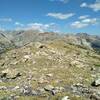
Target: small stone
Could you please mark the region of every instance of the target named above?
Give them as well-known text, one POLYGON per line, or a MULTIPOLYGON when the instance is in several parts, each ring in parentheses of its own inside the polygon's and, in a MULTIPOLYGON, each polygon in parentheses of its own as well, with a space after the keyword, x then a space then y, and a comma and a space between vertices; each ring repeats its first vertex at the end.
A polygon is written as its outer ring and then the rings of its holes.
POLYGON ((5 64, 6 63, 2 63, 1 66, 4 66, 5 64))
POLYGON ((21 89, 19 88, 21 87, 17 86, 13 88, 13 91, 16 91, 17 89, 21 89))
POLYGON ((14 61, 9 64, 11 65, 17 65, 18 63, 18 61, 14 61))
POLYGON ((37 88, 37 90, 41 92, 45 92, 44 88, 39 88, 41 87, 37 88))
POLYGON ((0 90, 7 90, 7 87, 3 86, 0 86, 0 90))
POLYGON ((38 93, 40 94, 44 94, 45 92, 44 88, 39 88, 41 87, 37 88, 38 93))
POLYGON ((54 95, 61 92, 60 90, 54 89, 50 92, 52 92, 52 95, 54 95))
POLYGON ((38 83, 41 84, 45 83, 49 83, 49 81, 45 79, 40 78, 42 79, 39 79, 38 83))
POLYGON ((6 78, 7 74, 8 73, 2 73, 1 78, 6 78))
POLYGON ((16 55, 12 55, 12 58, 17 58, 16 55))
POLYGON ((6 69, 2 71, 1 78, 12 79, 14 79, 21 76, 21 72, 20 74, 17 70, 13 69, 9 69, 11 68, 7 69, 6 69))
POLYGON ((26 59, 30 59, 31 56, 29 55, 25 55, 24 58, 26 59))
POLYGON ((89 70, 94 71, 96 70, 95 67, 90 67, 92 68, 89 70))
POLYGON ((68 96, 66 96, 61 99, 62 100, 70 100, 68 96))
POLYGON ((9 98, 9 99, 6 100, 16 100, 20 97, 13 94, 11 94, 9 98))
POLYGON ((18 77, 22 76, 21 73, 16 73, 16 75, 10 79, 16 79, 18 77))
POLYGON ((32 95, 32 88, 29 86, 24 86, 23 88, 22 86, 21 93, 21 94, 29 96, 32 95))
POLYGON ((55 95, 56 94, 64 91, 64 88, 62 87, 54 87, 51 91, 52 95, 55 95))
POLYGON ((39 42, 36 42, 35 45, 36 48, 42 48, 40 49, 45 48, 46 48, 46 45, 39 42))
POLYGON ((53 74, 50 73, 50 74, 45 75, 48 77, 53 77, 53 74))
POLYGON ((47 91, 51 91, 55 88, 51 85, 47 85, 43 88, 47 91))
POLYGON ((36 91, 32 90, 32 91, 31 95, 34 96, 36 96, 40 94, 36 91))

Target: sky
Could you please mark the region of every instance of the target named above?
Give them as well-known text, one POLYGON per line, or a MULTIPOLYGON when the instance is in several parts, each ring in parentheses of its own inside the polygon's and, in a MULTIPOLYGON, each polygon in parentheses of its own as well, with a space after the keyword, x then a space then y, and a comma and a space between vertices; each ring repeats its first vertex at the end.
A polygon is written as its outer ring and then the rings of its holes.
POLYGON ((18 30, 23 29, 30 30, 28 29, 38 30, 41 32, 47 31, 51 31, 63 33, 79 33, 79 32, 83 33, 96 34, 100 34, 100 0, 0 0, 0 30, 18 30))

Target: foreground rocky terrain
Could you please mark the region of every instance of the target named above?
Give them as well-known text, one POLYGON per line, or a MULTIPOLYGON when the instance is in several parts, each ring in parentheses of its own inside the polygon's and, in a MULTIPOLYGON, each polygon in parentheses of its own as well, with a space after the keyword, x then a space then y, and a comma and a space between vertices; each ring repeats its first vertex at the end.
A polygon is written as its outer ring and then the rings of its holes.
POLYGON ((39 33, 35 34, 31 30, 30 35, 24 35, 30 32, 23 32, 17 33, 15 32, 14 36, 9 36, 10 44, 14 43, 11 49, 7 49, 6 52, 1 53, 0 56, 0 100, 100 100, 100 57, 99 50, 100 42, 100 38, 95 36, 90 36, 86 34, 68 35, 61 36, 53 33, 39 33), (34 36, 38 36, 34 38, 31 37, 34 36), (17 39, 15 35, 15 34, 17 34, 17 39))

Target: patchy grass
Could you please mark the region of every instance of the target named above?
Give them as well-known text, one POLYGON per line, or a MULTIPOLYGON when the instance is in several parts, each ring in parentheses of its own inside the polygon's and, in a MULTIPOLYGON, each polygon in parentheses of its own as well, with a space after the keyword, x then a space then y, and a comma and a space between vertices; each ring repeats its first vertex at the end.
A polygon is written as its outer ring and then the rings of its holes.
MULTIPOLYGON (((78 47, 74 45, 66 44, 66 42, 60 40, 56 40, 51 42, 46 43, 47 48, 45 48, 39 49, 41 48, 36 48, 34 44, 14 50, 9 51, 4 54, 3 55, 3 59, 0 60, 0 62, 1 64, 4 60, 5 62, 5 63, 2 70, 8 68, 17 69, 22 75, 20 78, 9 82, 2 82, 1 81, 0 86, 7 86, 7 87, 11 86, 15 86, 19 85, 24 84, 24 82, 28 83, 27 79, 31 74, 32 76, 32 80, 30 80, 30 83, 33 89, 37 89, 39 87, 43 87, 47 84, 50 84, 54 86, 58 86, 62 87, 64 86, 68 86, 79 83, 83 84, 87 86, 90 86, 92 78, 90 68, 95 65, 96 67, 100 67, 100 65, 99 61, 100 55, 98 55, 92 51, 90 51, 81 47, 78 47), (83 67, 82 66, 78 67, 77 65, 71 65, 71 62, 75 60, 75 61, 78 60, 85 65, 88 65, 83 67), (32 54, 32 58, 25 62, 22 61, 24 55, 28 55, 26 54, 32 54), (49 83, 39 84, 38 82, 41 77, 44 77, 48 82, 49 83), (18 64, 13 65, 9 64, 15 60, 12 57, 15 51, 16 55, 15 61, 19 61, 18 64), (46 75, 50 73, 54 75, 51 77, 47 77, 46 75), (33 62, 33 61, 35 61, 34 65, 33 62), (86 53, 89 52, 89 54, 86 53)), ((20 96, 18 100, 48 100, 46 99, 50 97, 50 100, 58 100, 64 96, 70 96, 68 97, 72 100, 86 100, 88 99, 82 96, 79 97, 68 92, 63 92, 65 93, 59 93, 54 96, 48 94, 48 93, 44 96, 20 96)), ((2 96, 6 96, 12 94, 12 92, 1 91, 0 93, 0 97, 2 96)), ((15 94, 17 94, 16 92, 15 94)))
POLYGON ((95 64, 96 67, 100 67, 100 64, 95 64))

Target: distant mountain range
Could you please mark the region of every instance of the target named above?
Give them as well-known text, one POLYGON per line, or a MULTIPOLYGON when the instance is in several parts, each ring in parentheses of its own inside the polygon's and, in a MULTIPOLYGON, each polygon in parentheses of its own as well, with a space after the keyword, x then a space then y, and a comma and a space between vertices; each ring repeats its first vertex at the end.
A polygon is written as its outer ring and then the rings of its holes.
POLYGON ((0 53, 1 53, 7 50, 8 49, 10 49, 14 47, 20 47, 25 45, 31 42, 38 42, 36 41, 41 42, 50 41, 56 39, 61 39, 65 41, 67 42, 65 43, 69 43, 71 44, 80 46, 90 49, 94 49, 98 51, 100 51, 100 36, 90 35, 89 35, 86 33, 69 34, 67 34, 65 35, 52 32, 48 32, 40 33, 32 30, 24 31, 26 30, 21 31, 23 30, 19 31, 0 31, 0 53))

